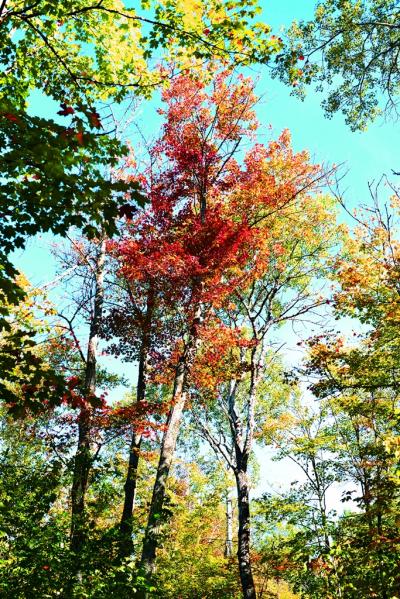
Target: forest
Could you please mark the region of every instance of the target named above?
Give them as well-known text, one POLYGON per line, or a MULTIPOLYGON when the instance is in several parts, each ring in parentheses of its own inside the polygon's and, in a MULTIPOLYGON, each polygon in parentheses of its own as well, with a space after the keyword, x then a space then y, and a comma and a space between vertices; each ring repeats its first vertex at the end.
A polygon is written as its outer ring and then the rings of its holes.
POLYGON ((81 0, 0 0, 0 597, 7 599, 400 599, 400 240, 400 164, 388 132, 397 132, 400 103, 400 0, 81 0), (345 192, 347 184, 355 190, 350 201, 345 192))

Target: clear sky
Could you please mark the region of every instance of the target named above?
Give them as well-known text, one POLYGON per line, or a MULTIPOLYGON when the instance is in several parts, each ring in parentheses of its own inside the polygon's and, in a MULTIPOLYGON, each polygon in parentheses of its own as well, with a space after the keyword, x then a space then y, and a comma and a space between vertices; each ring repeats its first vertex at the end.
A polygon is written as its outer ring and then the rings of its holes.
MULTIPOLYGON (((399 126, 395 123, 381 120, 371 125, 366 132, 353 132, 344 124, 344 119, 339 113, 329 120, 325 116, 320 104, 323 97, 319 94, 315 94, 310 90, 304 102, 290 96, 290 90, 278 81, 271 79, 268 67, 264 66, 251 70, 258 81, 258 93, 262 98, 258 107, 259 120, 265 128, 266 140, 277 136, 285 128, 289 128, 292 134, 293 144, 296 150, 308 149, 315 162, 333 164, 345 163, 346 176, 340 184, 346 200, 351 207, 367 202, 369 197, 368 182, 379 179, 384 173, 390 175, 392 169, 400 171, 400 162, 398 154, 399 142, 399 126)), ((48 235, 44 235, 29 241, 26 250, 16 252, 14 256, 15 265, 24 271, 33 284, 38 286, 52 279, 55 273, 55 264, 49 253, 49 243, 53 239, 48 235)), ((315 0, 262 0, 263 17, 277 32, 282 25, 288 25, 294 19, 309 18, 312 14, 315 0)), ((271 483, 276 485, 284 479, 292 478, 292 468, 285 470, 280 466, 271 464, 268 460, 263 460, 261 477, 264 482, 259 489, 267 489, 271 483)), ((156 101, 140 106, 138 114, 139 125, 149 134, 156 133, 159 119, 155 112, 156 101)), ((48 102, 44 102, 41 97, 33 95, 30 109, 34 112, 42 115, 55 108, 48 102)))

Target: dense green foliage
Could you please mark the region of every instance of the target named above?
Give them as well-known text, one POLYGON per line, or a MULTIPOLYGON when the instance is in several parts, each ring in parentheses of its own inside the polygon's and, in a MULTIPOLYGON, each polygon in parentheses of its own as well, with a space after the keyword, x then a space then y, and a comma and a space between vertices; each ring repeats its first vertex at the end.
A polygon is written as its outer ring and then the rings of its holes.
POLYGON ((385 112, 395 117, 398 113, 400 32, 399 27, 400 12, 398 3, 391 0, 325 0, 318 3, 313 20, 294 22, 287 32, 288 36, 287 46, 278 59, 277 74, 286 82, 295 87, 293 92, 303 98, 307 84, 315 83, 319 91, 329 90, 322 102, 328 116, 332 117, 335 112, 340 111, 344 113, 347 122, 352 129, 362 129, 380 113, 385 112))

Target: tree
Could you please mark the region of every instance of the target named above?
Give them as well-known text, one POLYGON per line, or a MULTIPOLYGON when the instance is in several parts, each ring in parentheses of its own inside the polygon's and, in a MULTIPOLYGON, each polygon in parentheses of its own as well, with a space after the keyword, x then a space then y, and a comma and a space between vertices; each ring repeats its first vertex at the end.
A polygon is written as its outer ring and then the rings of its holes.
POLYGON ((359 389, 370 392, 376 389, 398 389, 397 327, 399 304, 398 275, 398 214, 399 196, 397 190, 393 187, 392 207, 378 198, 379 186, 374 193, 374 205, 361 211, 357 219, 357 226, 353 235, 347 237, 342 253, 334 264, 335 279, 337 288, 332 300, 336 318, 349 317, 365 326, 358 334, 355 330, 351 342, 345 336, 335 333, 313 337, 309 342, 310 349, 308 363, 317 380, 312 387, 316 394, 320 396, 328 395, 336 390, 359 389))
MULTIPOLYGON (((78 267, 84 279, 82 285, 89 297, 79 298, 78 304, 72 316, 61 315, 66 324, 67 333, 73 343, 74 348, 80 362, 80 367, 75 378, 79 384, 81 396, 77 421, 78 429, 78 438, 74 462, 73 477, 71 492, 71 549, 76 555, 76 564, 78 572, 80 557, 85 539, 85 498, 92 461, 91 448, 91 421, 93 408, 96 403, 97 386, 99 377, 98 368, 98 343, 103 314, 106 247, 106 241, 104 237, 90 244, 74 243, 71 254, 67 258, 67 264, 76 277, 78 267), (79 316, 83 309, 89 314, 89 328, 86 357, 82 350, 79 342, 74 320, 79 316)), ((99 408, 102 402, 99 398, 97 404, 99 408)))
MULTIPOLYGON (((182 196, 193 202, 201 223, 188 225, 197 216, 183 211, 170 213, 171 198, 162 194, 163 188, 155 189, 154 204, 163 218, 162 225, 175 234, 173 246, 167 236, 169 244, 160 252, 161 237, 157 237, 157 273, 161 267, 170 276, 170 260, 174 260, 174 292, 180 289, 182 273, 184 285, 189 287, 185 294, 190 300, 187 307, 190 318, 187 325, 187 341, 174 359, 178 360, 173 395, 173 406, 167 424, 149 519, 148 531, 145 536, 142 563, 147 571, 154 569, 159 523, 167 476, 170 467, 186 397, 185 387, 192 374, 196 354, 201 344, 202 331, 206 331, 211 308, 218 305, 236 289, 247 284, 264 266, 262 261, 269 246, 259 224, 286 207, 290 210, 296 197, 316 185, 322 174, 318 168, 307 164, 306 153, 293 154, 287 132, 267 149, 257 145, 247 154, 243 171, 232 159, 222 162, 227 174, 225 181, 221 175, 221 157, 210 147, 213 139, 206 135, 205 142, 200 147, 200 156, 194 141, 202 140, 207 127, 192 126, 193 112, 187 98, 187 90, 192 88, 192 83, 185 83, 185 95, 180 97, 172 105, 170 114, 179 124, 166 127, 169 157, 175 167, 174 176, 166 179, 175 183, 167 189, 174 203, 182 196), (182 261, 184 255, 177 242, 180 231, 186 232, 182 248, 189 251, 188 257, 182 261), (174 222, 173 228, 165 218, 172 218, 174 222), (199 130, 203 133, 200 138, 193 135, 199 130), (202 225, 207 225, 207 233, 202 232, 202 225), (213 172, 217 172, 218 178, 213 179, 213 172), (192 265, 199 270, 191 272, 192 265), (181 97, 186 99, 185 104, 181 103, 181 97), (201 269, 196 265, 199 259, 201 269), (189 125, 184 121, 189 118, 189 125)), ((227 126, 225 120, 227 114, 243 116, 240 110, 230 113, 219 105, 217 115, 223 121, 214 125, 212 116, 207 111, 202 118, 211 123, 218 135, 229 133, 234 142, 237 137, 237 126, 227 126)), ((135 269, 149 268, 142 252, 135 260, 135 269)), ((257 368, 259 347, 253 353, 253 368, 257 368)), ((261 374, 260 370, 255 374, 253 396, 261 374)), ((229 94, 225 92, 223 97, 236 100, 236 92, 229 94)), ((126 257, 125 248, 119 247, 118 252, 126 257)), ((126 260, 122 271, 127 271, 130 267, 126 260)), ((131 243, 130 248, 135 249, 135 244, 131 243)))
POLYGON ((8 411, 16 416, 31 419, 36 415, 40 418, 46 414, 48 419, 65 434, 64 443, 72 455, 74 453, 70 494, 71 503, 70 538, 74 576, 69 580, 71 593, 77 575, 81 576, 81 568, 84 561, 84 547, 88 531, 86 520, 86 495, 91 469, 97 459, 102 443, 93 451, 94 441, 105 435, 99 431, 98 419, 101 414, 105 420, 104 394, 100 394, 98 387, 111 388, 120 379, 98 366, 98 339, 102 316, 104 296, 105 239, 94 242, 71 241, 73 249, 63 253, 58 249, 56 253, 63 263, 63 271, 55 280, 44 286, 43 290, 31 290, 27 295, 30 301, 19 305, 13 314, 17 330, 29 328, 32 334, 29 347, 32 365, 32 380, 26 380, 22 385, 20 368, 26 367, 24 362, 14 365, 15 377, 13 388, 10 380, 4 382, 5 389, 9 389, 13 401, 8 403, 8 411), (54 306, 46 299, 45 290, 63 280, 68 290, 68 297, 72 304, 56 317, 54 306), (83 326, 89 324, 86 340, 83 326), (76 435, 78 443, 70 442, 76 435), (80 285, 77 293, 77 279, 80 285), (58 408, 58 416, 53 412, 58 408), (47 318, 39 317, 43 313, 47 318))
MULTIPOLYGON (((162 318, 162 303, 159 298, 161 290, 156 281, 152 278, 141 280, 128 279, 118 274, 117 279, 119 283, 119 293, 115 295, 114 304, 118 298, 118 305, 111 308, 105 320, 103 331, 103 336, 108 339, 113 338, 114 342, 109 346, 109 351, 118 356, 122 355, 124 360, 132 362, 138 360, 138 370, 136 386, 136 400, 137 418, 131 422, 131 437, 129 453, 129 459, 124 490, 124 502, 120 524, 120 556, 128 556, 132 551, 132 538, 133 524, 132 519, 137 488, 140 453, 143 437, 143 433, 146 428, 140 417, 146 416, 153 409, 156 413, 161 406, 153 405, 148 396, 147 389, 149 379, 150 351, 161 351, 165 322, 161 332, 159 323, 162 318), (114 338, 119 338, 117 343, 114 338)), ((116 257, 116 266, 118 270, 120 257, 116 257)), ((168 320, 169 325, 173 324, 168 320)))
MULTIPOLYGON (((151 328, 153 337, 151 351, 157 350, 161 363, 155 364, 159 369, 164 361, 175 374, 172 405, 161 454, 157 488, 149 518, 149 531, 144 544, 150 561, 154 562, 157 539, 156 521, 164 500, 166 479, 170 468, 185 399, 184 385, 199 339, 199 324, 204 317, 213 298, 212 283, 218 284, 223 273, 233 269, 246 240, 246 223, 230 221, 221 202, 210 208, 208 203, 223 185, 228 171, 228 165, 242 135, 247 135, 254 123, 252 83, 240 76, 237 83, 229 85, 230 74, 226 72, 218 75, 212 89, 208 90, 204 81, 194 81, 184 76, 176 79, 170 89, 163 94, 167 104, 166 123, 162 137, 153 150, 156 161, 167 160, 159 174, 151 169, 146 173, 148 194, 152 201, 152 208, 130 223, 127 237, 115 245, 115 252, 121 265, 119 271, 128 283, 130 292, 138 293, 144 288, 152 291, 153 311, 151 328), (161 325, 153 319, 161 315, 161 325), (179 325, 170 327, 175 317, 179 325), (163 354, 156 344, 163 343, 163 354)), ((139 307, 143 301, 135 296, 130 303, 139 307)))
POLYGON ((399 399, 392 393, 376 392, 370 397, 365 393, 344 391, 336 394, 319 405, 315 414, 301 409, 292 421, 287 418, 273 432, 270 439, 279 446, 277 458, 287 457, 300 466, 305 482, 293 481, 290 490, 280 497, 265 496, 259 500, 259 517, 266 519, 260 523, 267 534, 263 539, 262 555, 270 567, 270 571, 290 581, 295 590, 307 597, 322 598, 334 593, 341 597, 354 597, 358 595, 390 597, 398 583, 396 563, 398 556, 398 541, 393 515, 398 512, 399 491, 395 476, 396 460, 394 453, 386 448, 384 440, 386 435, 397 431, 395 411, 399 399), (349 507, 342 513, 326 509, 330 490, 342 488, 342 501, 349 507), (274 526, 279 513, 281 524, 278 529, 274 526))
POLYGON ((179 459, 173 470, 169 486, 169 505, 173 512, 166 532, 164 546, 159 550, 157 573, 155 579, 157 588, 163 596, 173 598, 180 594, 188 599, 195 596, 201 587, 202 596, 211 598, 218 596, 230 599, 235 599, 240 596, 240 584, 233 561, 224 555, 225 519, 225 509, 223 498, 229 480, 223 464, 207 457, 192 463, 179 459))
POLYGON ((339 462, 343 479, 348 480, 352 486, 344 500, 353 500, 360 510, 359 514, 345 515, 340 520, 335 536, 335 544, 339 555, 338 566, 344 592, 350 594, 354 579, 351 573, 351 563, 358 563, 356 583, 358 589, 364 588, 383 597, 389 597, 399 583, 395 563, 399 553, 399 547, 393 514, 398 512, 399 490, 395 475, 397 467, 395 454, 390 446, 386 447, 384 439, 396 434, 398 430, 398 422, 395 414, 398 404, 397 393, 382 391, 358 394, 346 393, 331 402, 335 420, 341 435, 339 462))
MULTIPOLYGON (((335 237, 332 215, 323 209, 323 200, 309 196, 314 178, 309 170, 309 184, 304 186, 304 173, 307 168, 305 155, 297 156, 292 154, 288 139, 283 136, 279 143, 273 144, 268 171, 289 179, 291 186, 290 200, 284 197, 277 204, 277 212, 261 221, 260 230, 268 229, 268 235, 261 234, 262 245, 257 245, 255 271, 246 284, 236 288, 221 309, 221 331, 212 333, 209 354, 206 350, 202 371, 207 384, 212 383, 215 396, 211 402, 198 402, 196 417, 204 436, 223 457, 235 475, 238 497, 238 559, 244 597, 255 597, 255 588, 252 574, 250 550, 250 481, 248 469, 258 422, 270 417, 268 397, 273 397, 278 383, 275 376, 270 378, 270 364, 274 359, 271 335, 276 327, 287 321, 295 322, 314 310, 322 302, 311 288, 313 278, 322 275, 329 245, 335 237), (215 374, 208 374, 214 361, 221 363, 215 374), (216 345, 214 340, 220 334, 222 339, 221 345, 216 345)), ((254 192, 251 200, 255 205, 254 192)), ((260 193, 266 189, 261 185, 260 193)), ((280 389, 285 396, 284 386, 280 389)), ((201 387, 197 392, 201 395, 201 387)))
POLYGON ((289 459, 298 466, 299 479, 292 481, 288 491, 278 494, 264 494, 257 502, 257 523, 263 532, 258 534, 261 544, 261 551, 271 576, 277 576, 290 582, 295 591, 313 598, 330 596, 334 593, 340 597, 344 596, 340 581, 336 575, 336 565, 331 550, 336 511, 328 507, 329 492, 335 483, 341 480, 338 469, 338 462, 334 453, 337 449, 337 436, 331 424, 327 407, 318 405, 308 407, 304 405, 298 389, 295 389, 293 395, 276 419, 270 418, 262 433, 262 440, 276 448, 275 460, 289 459))
POLYGON ((395 195, 392 210, 387 206, 382 209, 378 204, 359 215, 357 231, 346 242, 346 250, 336 263, 335 276, 337 287, 333 303, 337 318, 344 316, 359 320, 365 326, 350 338, 334 333, 315 337, 310 340, 306 371, 311 378, 311 387, 319 398, 324 400, 332 420, 332 433, 337 436, 335 447, 330 450, 335 452, 335 468, 340 479, 347 481, 350 487, 344 494, 343 500, 355 502, 360 512, 343 514, 332 533, 333 539, 331 554, 343 593, 351 598, 362 590, 367 594, 390 597, 399 582, 392 557, 398 555, 398 545, 393 518, 398 502, 397 456, 395 439, 398 435, 398 394, 397 323, 398 301, 397 278, 397 199, 395 195))
POLYGON ((398 100, 400 35, 398 24, 400 16, 398 4, 390 0, 325 0, 316 5, 314 20, 294 22, 288 31, 288 42, 283 52, 277 56, 277 65, 276 74, 284 81, 295 88, 294 93, 303 99, 306 85, 317 83, 317 89, 321 90, 325 87, 331 90, 323 103, 326 113, 330 117, 339 110, 343 112, 352 130, 362 129, 381 112, 397 115, 398 100))
MULTIPOLYGON (((117 231, 116 216, 130 213, 132 205, 144 203, 137 181, 109 176, 129 150, 112 135, 109 102, 120 104, 131 94, 149 98, 153 89, 165 85, 184 69, 197 69, 205 60, 218 59, 232 65, 267 60, 278 46, 269 37, 269 26, 253 22, 258 9, 252 1, 246 5, 235 3, 198 3, 189 9, 179 0, 167 5, 143 1, 143 11, 126 7, 118 0, 105 0, 89 5, 81 0, 75 0, 59 5, 39 1, 29 4, 6 0, 0 3, 0 61, 1 65, 0 138, 2 176, 0 186, 0 272, 1 328, 9 326, 4 318, 11 304, 16 305, 23 296, 23 290, 14 283, 17 273, 8 256, 15 248, 24 248, 28 236, 47 230, 64 237, 69 227, 77 226, 91 239, 101 231, 111 235, 117 231), (42 99, 51 100, 52 114, 45 118, 29 110, 28 103, 34 90, 42 99), (174 64, 173 68, 153 68, 152 58, 158 49, 174 64)), ((36 382, 43 380, 43 373, 30 350, 29 332, 20 330, 4 337, 0 359, 4 378, 15 380, 15 357, 24 355, 26 368, 21 375, 36 382), (36 376, 30 367, 35 366, 36 376)), ((62 397, 62 381, 53 376, 52 385, 58 388, 54 396, 62 397)))

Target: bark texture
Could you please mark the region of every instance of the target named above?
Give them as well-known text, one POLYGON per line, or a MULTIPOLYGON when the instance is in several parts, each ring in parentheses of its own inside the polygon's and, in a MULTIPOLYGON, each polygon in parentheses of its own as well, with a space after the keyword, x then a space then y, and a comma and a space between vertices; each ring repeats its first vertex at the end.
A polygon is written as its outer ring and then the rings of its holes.
POLYGON ((70 542, 71 550, 76 554, 80 553, 84 544, 86 535, 85 526, 85 499, 91 462, 89 413, 85 413, 81 410, 78 426, 78 444, 74 462, 73 479, 71 493, 71 533, 70 542))
POLYGON ((225 553, 224 551, 225 557, 231 557, 233 554, 233 516, 232 499, 229 492, 226 498, 226 532, 225 553))
POLYGON ((147 576, 153 574, 155 570, 155 566, 156 550, 159 543, 163 521, 164 520, 163 513, 167 482, 171 467, 179 431, 182 415, 186 400, 184 390, 185 366, 182 360, 177 369, 175 380, 172 404, 168 417, 162 443, 156 477, 144 540, 141 561, 141 567, 147 576))
POLYGON ((250 554, 250 512, 249 487, 247 474, 244 470, 239 470, 235 473, 238 498, 238 555, 239 570, 243 594, 244 599, 256 599, 256 593, 251 565, 250 554))
MULTIPOLYGON (((76 554, 81 553, 85 540, 86 533, 85 518, 85 499, 91 463, 90 432, 90 408, 82 408, 79 416, 78 429, 78 443, 74 462, 73 479, 71 493, 71 531, 70 542, 72 551, 76 554)), ((84 388, 87 395, 95 394, 96 388, 97 354, 98 340, 103 311, 104 293, 104 269, 106 246, 104 240, 100 243, 96 262, 93 313, 90 328, 87 355, 86 359, 84 388)))
POLYGON ((140 568, 149 579, 155 570, 156 550, 160 543, 161 534, 164 517, 164 505, 166 493, 167 482, 171 467, 179 432, 182 416, 186 401, 185 385, 196 353, 198 342, 198 326, 201 321, 201 304, 196 311, 185 348, 176 369, 172 400, 161 447, 160 455, 146 529, 144 537, 140 568))
POLYGON ((255 408, 257 392, 262 376, 266 352, 265 347, 262 343, 260 348, 254 347, 251 352, 250 363, 250 384, 247 395, 247 416, 246 420, 239 416, 236 404, 237 382, 232 382, 228 398, 228 410, 230 417, 230 426, 235 458, 233 466, 237 488, 238 508, 238 549, 237 556, 242 589, 244 599, 256 599, 256 591, 252 571, 250 549, 251 524, 250 519, 250 498, 249 494, 250 488, 248 474, 248 464, 252 449, 255 424, 255 408))

